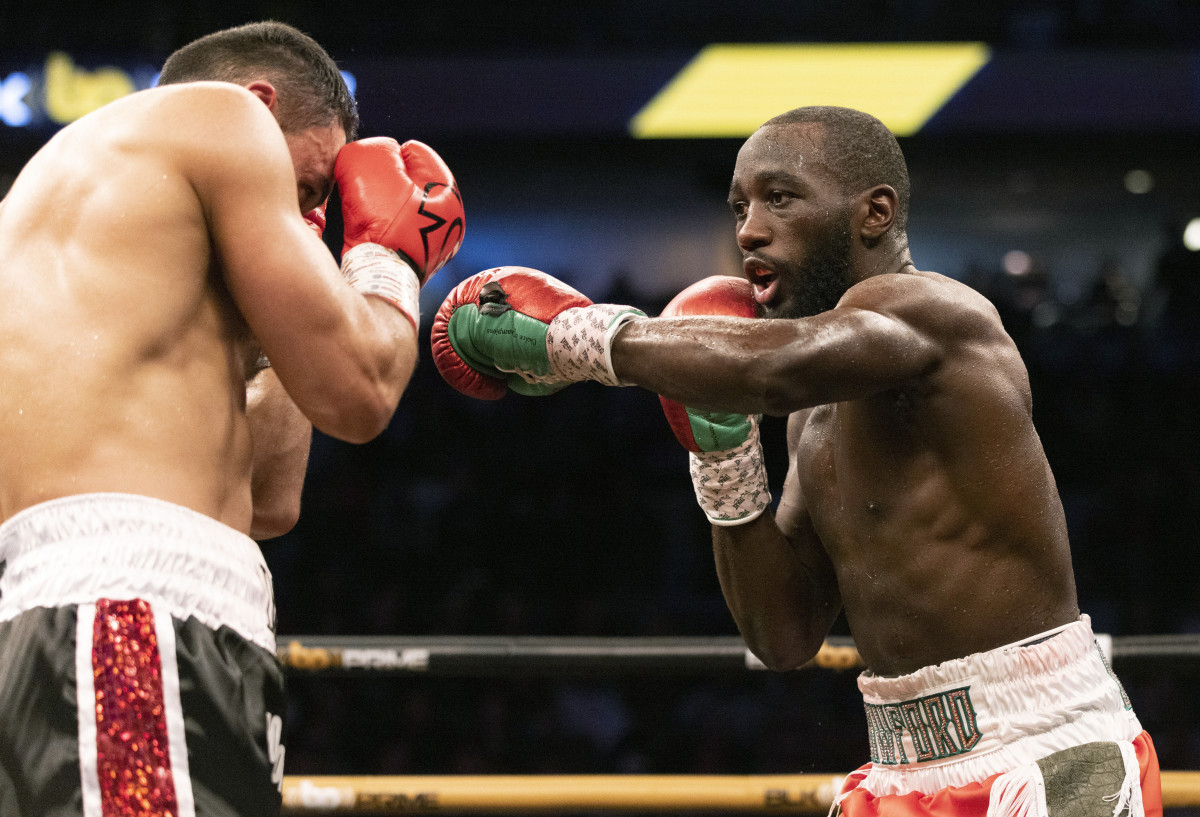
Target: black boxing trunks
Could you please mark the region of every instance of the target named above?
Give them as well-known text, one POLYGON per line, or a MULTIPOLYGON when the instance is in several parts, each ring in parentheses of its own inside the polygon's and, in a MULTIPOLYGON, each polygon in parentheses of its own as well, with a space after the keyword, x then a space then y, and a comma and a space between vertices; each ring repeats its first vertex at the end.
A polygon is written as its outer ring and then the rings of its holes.
POLYGON ((871 762, 847 777, 831 813, 851 817, 1012 817, 1069 815, 1076 817, 1138 817, 1162 814, 1160 774, 1153 743, 1140 724, 1121 685, 1097 645, 1087 615, 1079 621, 991 651, 949 661, 894 678, 863 673, 858 682, 866 707, 871 762))
POLYGON ((280 808, 284 750, 282 739, 283 677, 275 652, 271 578, 256 542, 209 517, 160 500, 121 494, 88 494, 50 501, 19 512, 0 527, 0 813, 7 817, 214 816, 278 814, 280 808))

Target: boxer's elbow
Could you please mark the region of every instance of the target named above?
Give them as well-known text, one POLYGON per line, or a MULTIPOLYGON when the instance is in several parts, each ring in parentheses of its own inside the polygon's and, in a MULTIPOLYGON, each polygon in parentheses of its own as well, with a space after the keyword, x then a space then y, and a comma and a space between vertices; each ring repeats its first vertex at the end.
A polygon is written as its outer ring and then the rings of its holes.
POLYGON ((782 672, 796 669, 811 660, 815 653, 807 655, 803 653, 785 650, 764 649, 760 647, 756 649, 751 647, 751 651, 766 668, 773 671, 782 672))
POLYGON ((291 531, 299 520, 304 476, 307 456, 276 460, 270 468, 263 469, 265 474, 256 474, 252 482, 252 514, 250 530, 251 538, 258 541, 279 537, 291 531))
POLYGON ((348 378, 336 388, 328 389, 323 412, 313 419, 314 426, 327 435, 346 442, 359 444, 371 441, 386 429, 411 378, 416 360, 407 358, 390 362, 388 366, 360 372, 356 377, 348 378))
POLYGON ((397 406, 398 394, 394 396, 385 389, 364 389, 358 394, 346 394, 322 417, 313 419, 314 426, 323 433, 338 440, 354 444, 366 443, 374 439, 385 430, 397 406))
POLYGON ((812 660, 820 649, 823 639, 814 640, 800 637, 797 633, 772 631, 766 631, 757 633, 748 632, 743 635, 752 654, 768 669, 775 671, 788 671, 796 669, 812 660))
POLYGON ((300 501, 299 494, 284 500, 278 500, 262 503, 255 501, 250 533, 251 538, 257 541, 272 539, 284 535, 292 530, 298 522, 300 513, 300 501))

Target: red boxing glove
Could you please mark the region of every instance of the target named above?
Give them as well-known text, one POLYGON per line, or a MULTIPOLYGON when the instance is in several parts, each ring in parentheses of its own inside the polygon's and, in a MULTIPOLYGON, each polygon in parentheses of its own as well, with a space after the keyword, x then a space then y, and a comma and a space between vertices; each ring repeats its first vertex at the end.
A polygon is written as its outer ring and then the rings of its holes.
MULTIPOLYGON (((512 266, 483 271, 463 281, 450 292, 436 314, 431 331, 432 356, 439 372, 449 385, 464 394, 478 399, 497 400, 507 393, 510 381, 519 388, 521 380, 497 367, 497 362, 487 349, 478 349, 472 341, 473 330, 491 317, 498 323, 500 318, 512 310, 509 320, 521 314, 532 314, 543 324, 565 308, 591 305, 590 299, 568 286, 537 270, 512 266)), ((545 347, 544 328, 530 322, 530 327, 535 333, 541 330, 542 338, 530 340, 528 345, 545 347)), ((515 337, 516 330, 506 325, 491 334, 497 337, 515 337)))
MULTIPOLYGON (((726 276, 712 276, 691 285, 678 294, 663 310, 661 317, 675 317, 693 315, 719 315, 749 318, 759 317, 752 285, 745 279, 726 276)), ((715 450, 714 446, 726 442, 725 435, 708 423, 701 420, 701 416, 677 402, 660 396, 660 401, 669 424, 680 443, 691 452, 715 450), (704 439, 697 439, 698 432, 704 439)))
MULTIPOLYGON (((697 411, 660 396, 660 401, 674 434, 689 452, 689 468, 697 500, 712 524, 720 526, 740 525, 755 519, 768 507, 771 500, 759 437, 759 416, 753 415, 697 411)), ((692 285, 675 297, 662 313, 664 317, 692 315, 719 315, 744 318, 758 317, 752 285, 744 279, 715 275, 692 285)))
POLYGON ((593 380, 609 385, 622 385, 609 364, 612 337, 626 323, 645 315, 633 307, 609 304, 593 304, 586 296, 545 273, 522 267, 501 267, 476 274, 458 285, 447 297, 435 317, 431 334, 434 362, 445 380, 460 392, 481 399, 499 399, 510 389, 526 396, 549 395, 576 381, 593 380))
POLYGON ((316 234, 319 238, 323 236, 323 230, 325 229, 327 221, 326 216, 326 210, 328 199, 316 208, 302 215, 308 225, 316 234))
POLYGON ((421 285, 454 256, 461 246, 465 228, 462 200, 450 170, 436 152, 419 141, 408 141, 402 145, 389 137, 373 137, 350 143, 339 152, 335 167, 335 176, 341 197, 345 225, 343 254, 359 244, 374 243, 400 253, 418 275, 421 285))

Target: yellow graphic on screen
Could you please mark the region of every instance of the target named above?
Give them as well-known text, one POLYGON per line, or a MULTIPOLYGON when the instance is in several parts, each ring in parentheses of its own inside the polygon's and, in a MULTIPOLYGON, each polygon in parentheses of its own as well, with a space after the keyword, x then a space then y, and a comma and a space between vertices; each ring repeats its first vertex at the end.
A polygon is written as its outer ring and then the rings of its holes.
POLYGON ((45 110, 50 119, 57 124, 67 124, 106 104, 137 90, 133 80, 126 72, 111 66, 92 71, 79 68, 68 54, 61 52, 51 52, 46 59, 44 79, 45 91, 45 110))
POLYGON ((719 138, 747 136, 767 119, 793 108, 809 105, 835 105, 856 108, 878 117, 898 136, 912 135, 990 60, 990 50, 984 43, 900 43, 896 44, 716 44, 705 47, 629 122, 631 135, 641 138, 719 138))

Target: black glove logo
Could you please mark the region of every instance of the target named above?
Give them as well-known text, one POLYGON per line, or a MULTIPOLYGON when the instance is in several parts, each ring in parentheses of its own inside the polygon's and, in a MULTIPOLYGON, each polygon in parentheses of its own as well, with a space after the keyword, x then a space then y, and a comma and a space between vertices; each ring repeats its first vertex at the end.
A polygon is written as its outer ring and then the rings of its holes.
POLYGON ((493 317, 498 317, 513 308, 507 302, 507 295, 499 282, 494 281, 483 285, 480 290, 478 298, 479 309, 481 314, 493 317))

